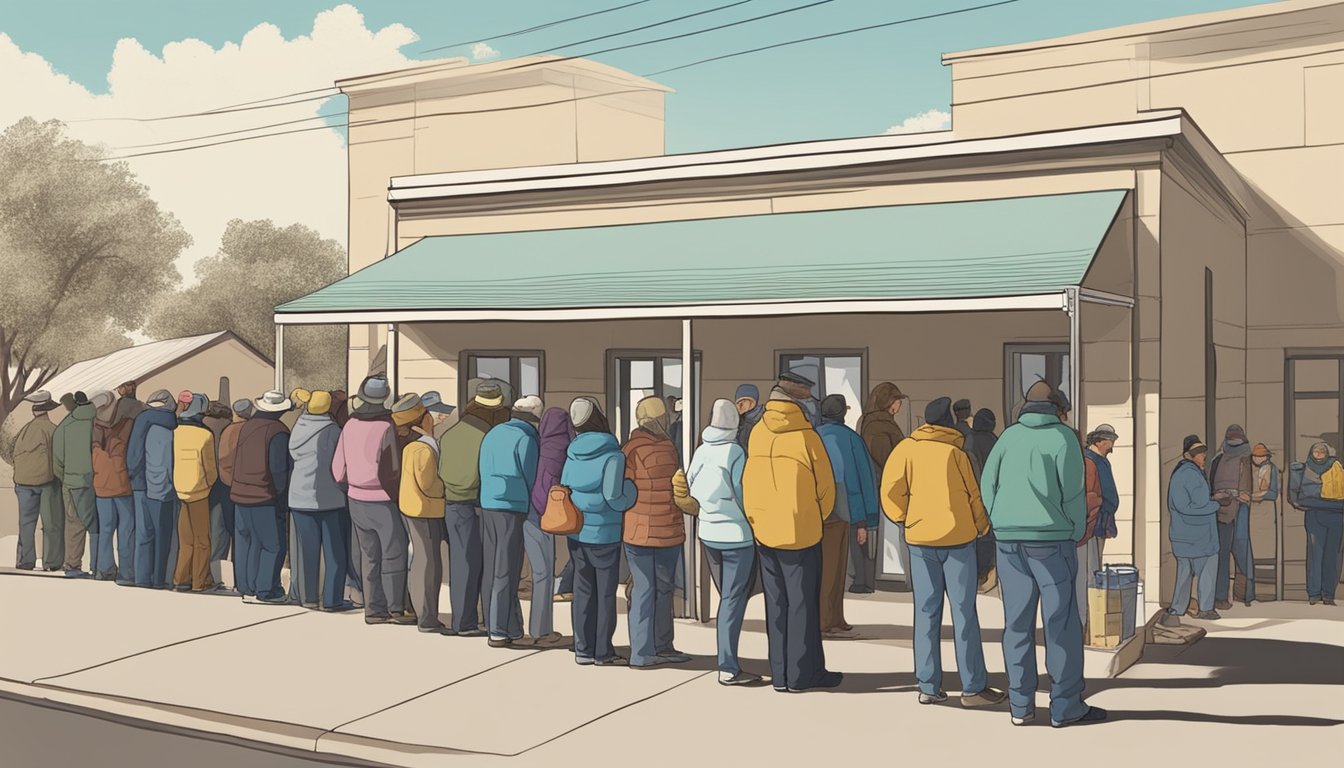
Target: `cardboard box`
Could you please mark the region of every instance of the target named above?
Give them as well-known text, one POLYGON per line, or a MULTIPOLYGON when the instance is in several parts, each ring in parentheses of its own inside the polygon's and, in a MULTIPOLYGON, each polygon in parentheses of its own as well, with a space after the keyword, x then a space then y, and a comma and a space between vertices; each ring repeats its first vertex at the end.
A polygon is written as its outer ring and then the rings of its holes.
POLYGON ((1125 623, 1123 613, 1117 612, 1103 614, 1088 623, 1088 644, 1095 647, 1116 647, 1126 638, 1124 634, 1125 623))
POLYGON ((1117 590, 1110 590, 1088 587, 1088 623, 1092 626, 1096 626, 1104 622, 1104 617, 1109 614, 1118 614, 1122 612, 1123 605, 1121 592, 1117 590))
POLYGON ((1119 635, 1112 635, 1110 636, 1099 636, 1093 637, 1089 645, 1098 648, 1116 648, 1121 644, 1122 640, 1119 635))

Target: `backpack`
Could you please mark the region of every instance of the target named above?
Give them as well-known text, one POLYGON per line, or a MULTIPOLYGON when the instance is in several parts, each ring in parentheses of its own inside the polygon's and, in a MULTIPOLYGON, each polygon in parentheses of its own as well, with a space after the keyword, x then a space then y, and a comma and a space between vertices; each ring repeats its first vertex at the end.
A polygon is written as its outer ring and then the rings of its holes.
POLYGON ((1321 493, 1321 499, 1331 501, 1344 501, 1344 465, 1337 461, 1321 475, 1322 488, 1321 493))
POLYGON ((583 526, 583 514, 572 501, 571 491, 567 486, 555 485, 549 490, 547 503, 540 520, 540 526, 545 533, 567 536, 579 533, 583 526))

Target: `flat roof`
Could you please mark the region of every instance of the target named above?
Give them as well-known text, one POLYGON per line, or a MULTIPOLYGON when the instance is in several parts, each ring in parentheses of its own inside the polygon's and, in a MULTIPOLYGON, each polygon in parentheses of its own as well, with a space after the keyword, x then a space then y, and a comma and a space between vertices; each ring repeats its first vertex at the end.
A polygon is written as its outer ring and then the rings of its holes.
POLYGON ((1344 0, 1285 0, 1275 2, 1211 12, 1178 16, 1117 27, 1106 28, 1067 36, 947 53, 941 58, 944 64, 977 57, 986 57, 1129 38, 1147 36, 1257 18, 1266 18, 1336 5, 1344 5, 1344 0))
POLYGON ((401 69, 378 73, 372 73, 335 81, 335 86, 343 91, 366 91, 402 87, 411 83, 452 79, 465 80, 478 79, 530 70, 553 70, 595 78, 665 93, 674 92, 671 88, 654 81, 590 59, 552 55, 535 55, 474 64, 461 57, 436 60, 401 69))

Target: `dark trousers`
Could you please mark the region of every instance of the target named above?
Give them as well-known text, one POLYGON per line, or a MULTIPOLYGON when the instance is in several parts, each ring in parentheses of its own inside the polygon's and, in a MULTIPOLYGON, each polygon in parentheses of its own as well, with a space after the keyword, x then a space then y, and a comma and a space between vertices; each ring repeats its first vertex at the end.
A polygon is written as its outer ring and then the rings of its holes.
POLYGON ((177 511, 177 502, 176 498, 160 500, 150 498, 145 491, 133 491, 133 497, 136 513, 135 533, 136 537, 136 549, 134 561, 136 586, 145 587, 167 587, 169 578, 168 565, 171 557, 175 552, 175 518, 177 511))
POLYGON ((300 582, 300 593, 315 598, 318 594, 319 572, 321 576, 321 606, 330 609, 338 607, 343 601, 343 589, 345 584, 349 545, 341 510, 311 511, 291 510, 297 538, 294 546, 303 565, 297 573, 291 571, 291 581, 300 582))
POLYGON ((584 544, 569 538, 568 545, 571 560, 574 564, 572 615, 575 654, 578 658, 604 661, 615 656, 614 637, 617 622, 616 593, 620 583, 619 567, 622 545, 618 543, 606 544, 584 544))
POLYGON ((249 505, 237 504, 235 508, 235 558, 239 561, 237 590, 244 596, 250 595, 265 599, 276 599, 282 595, 277 579, 279 566, 283 559, 281 551, 281 534, 276 505, 249 505))
POLYGON ((480 510, 472 503, 450 503, 446 505, 445 524, 449 547, 449 579, 452 629, 457 632, 473 631, 479 628, 481 617, 477 606, 481 596, 483 549, 480 515, 480 510))
POLYGON ((518 640, 523 637, 522 616, 518 590, 523 562, 523 525, 527 515, 505 511, 483 510, 482 519, 484 546, 484 574, 486 581, 485 589, 489 596, 486 620, 490 638, 499 640, 506 639, 518 640))
MULTIPOLYGON (((16 568, 29 570, 35 567, 37 558, 36 543, 36 532, 39 520, 43 517, 44 508, 52 503, 56 495, 50 483, 39 486, 16 485, 15 490, 18 502, 19 525, 16 564, 16 568)), ((44 566, 49 566, 51 562, 44 557, 44 566)), ((49 535, 44 529, 44 538, 49 535)))
POLYGON ((362 556, 361 563, 367 570, 362 575, 366 616, 400 615, 405 611, 409 541, 407 531, 395 502, 350 499, 349 506, 362 556))
POLYGON ((414 554, 410 564, 408 587, 411 599, 417 610, 418 626, 423 630, 443 627, 439 616, 439 596, 442 583, 443 569, 441 545, 447 537, 444 518, 419 518, 404 516, 414 554))
POLYGON ((773 685, 777 688, 801 689, 814 686, 826 672, 820 625, 821 547, 820 543, 802 550, 783 550, 762 546, 758 547, 765 596, 766 624, 773 685))
POLYGON ((1216 600, 1221 601, 1228 601, 1233 561, 1236 569, 1246 577, 1245 599, 1255 599, 1254 568, 1249 533, 1249 505, 1239 505, 1237 516, 1232 523, 1217 522, 1217 527, 1219 543, 1216 600))
POLYGON ((1306 577, 1308 597, 1315 599, 1334 599, 1340 579, 1340 553, 1341 539, 1344 535, 1344 515, 1339 512, 1309 509, 1304 514, 1304 524, 1307 532, 1306 577))
POLYGON ((229 497, 230 487, 217 482, 210 492, 210 531, 211 551, 209 559, 214 564, 229 558, 234 528, 235 505, 229 497))

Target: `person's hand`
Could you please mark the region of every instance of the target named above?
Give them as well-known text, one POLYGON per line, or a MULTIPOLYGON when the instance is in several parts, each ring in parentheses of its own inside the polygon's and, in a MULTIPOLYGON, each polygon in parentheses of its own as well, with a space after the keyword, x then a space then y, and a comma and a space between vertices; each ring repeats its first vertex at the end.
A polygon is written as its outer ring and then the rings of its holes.
POLYGON ((1251 498, 1249 494, 1245 493, 1239 493, 1238 498, 1241 502, 1246 503, 1250 502, 1251 498))
POLYGON ((857 543, 861 546, 865 546, 867 542, 868 536, 867 528, 864 526, 859 526, 856 531, 856 537, 857 543))

